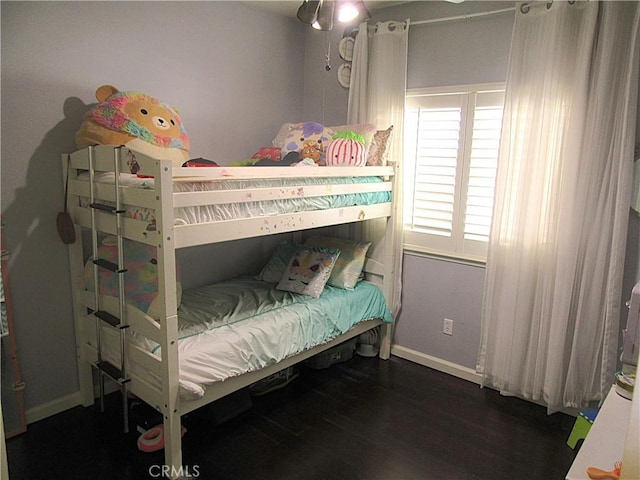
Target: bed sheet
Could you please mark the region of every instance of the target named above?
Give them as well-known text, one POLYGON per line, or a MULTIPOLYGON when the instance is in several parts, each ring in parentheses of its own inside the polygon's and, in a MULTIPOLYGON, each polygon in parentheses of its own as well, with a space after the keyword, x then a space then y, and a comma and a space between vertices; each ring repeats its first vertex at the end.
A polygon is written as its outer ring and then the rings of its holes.
MULTIPOLYGON (((328 341, 345 332, 361 321, 379 318, 386 322, 392 322, 391 313, 379 288, 370 282, 360 281, 352 291, 327 286, 319 298, 277 290, 274 284, 257 280, 251 276, 236 279, 183 292, 182 303, 178 310, 179 324, 179 382, 181 396, 186 399, 200 398, 208 385, 274 364, 286 358, 328 341)), ((160 359, 162 353, 159 344, 137 336, 134 341, 160 359)), ((106 357, 117 349, 108 346, 117 341, 117 337, 105 331, 106 357)), ((132 371, 140 367, 131 365, 132 371)))
MULTIPOLYGON (((216 221, 295 213, 302 211, 311 211, 345 207, 355 205, 369 205, 391 201, 391 192, 374 192, 309 197, 304 196, 283 200, 253 201, 215 205, 201 205, 190 207, 174 208, 174 225, 186 225, 216 221)), ((248 190, 254 188, 299 186, 299 179, 282 178, 280 179, 230 180, 220 181, 174 182, 174 192, 191 192, 225 190, 248 190)), ((379 177, 342 177, 332 178, 310 177, 304 180, 307 185, 341 184, 383 182, 379 177)), ((142 178, 129 174, 121 174, 120 184, 127 187, 151 189, 154 184, 154 178, 142 178)), ((141 221, 154 222, 153 210, 143 207, 126 205, 125 208, 127 216, 141 221)), ((102 172, 95 175, 96 182, 113 184, 115 176, 113 172, 102 172)), ((89 173, 84 173, 79 176, 80 180, 88 181, 89 173)), ((88 199, 82 198, 82 206, 88 206, 88 199)))

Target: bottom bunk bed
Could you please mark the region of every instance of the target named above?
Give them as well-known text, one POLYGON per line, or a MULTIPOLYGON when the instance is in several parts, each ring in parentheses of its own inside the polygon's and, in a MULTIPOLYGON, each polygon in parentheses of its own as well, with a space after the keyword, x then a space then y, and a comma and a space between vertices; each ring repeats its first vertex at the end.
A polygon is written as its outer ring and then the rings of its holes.
MULTIPOLYGON (((382 322, 391 323, 391 316, 381 291, 376 285, 366 281, 359 282, 353 290, 348 290, 327 286, 318 298, 302 294, 278 290, 274 284, 247 276, 185 291, 178 312, 178 330, 179 384, 181 400, 189 402, 203 398, 207 390, 214 390, 217 383, 274 365, 282 368, 282 361, 318 346, 324 346, 336 338, 346 334, 356 325, 366 321, 369 328, 382 322)), ((102 357, 116 365, 119 361, 119 336, 115 330, 101 325, 102 357)), ((133 382, 142 381, 160 389, 162 381, 156 369, 150 369, 139 363, 131 363, 129 374, 133 382)), ((152 355, 161 361, 162 350, 159 344, 132 331, 130 337, 130 348, 152 355)), ((93 358, 96 351, 96 334, 91 320, 92 314, 88 314, 85 323, 85 347, 93 358)))
MULTIPOLYGON (((167 376, 162 367, 162 348, 154 333, 153 306, 149 305, 145 286, 131 280, 127 293, 127 315, 130 321, 124 350, 128 360, 127 391, 162 413, 163 390, 171 386, 177 387, 180 399, 176 413, 181 416, 276 373, 376 327, 392 325, 392 315, 380 286, 363 278, 376 279, 376 262, 366 257, 369 242, 313 236, 307 239, 308 244, 295 244, 289 240, 277 246, 264 268, 258 273, 178 292, 179 306, 177 310, 177 375, 167 376)), ((95 294, 92 260, 88 259, 85 265, 83 290, 78 299, 88 312, 80 323, 80 357, 92 365, 103 359, 117 366, 121 350, 121 337, 117 330, 94 318, 95 294)), ((109 287, 114 287, 113 278, 100 280, 99 302, 104 310, 117 313, 119 302, 109 287)), ((165 455, 167 464, 172 466, 181 455, 181 438, 168 432, 165 436, 165 455)), ((99 249, 100 257, 109 261, 109 248, 99 249)), ((127 274, 145 276, 132 267, 127 274)), ((103 243, 108 246, 112 243, 107 236, 103 243)), ((125 248, 125 256, 131 249, 125 248)))

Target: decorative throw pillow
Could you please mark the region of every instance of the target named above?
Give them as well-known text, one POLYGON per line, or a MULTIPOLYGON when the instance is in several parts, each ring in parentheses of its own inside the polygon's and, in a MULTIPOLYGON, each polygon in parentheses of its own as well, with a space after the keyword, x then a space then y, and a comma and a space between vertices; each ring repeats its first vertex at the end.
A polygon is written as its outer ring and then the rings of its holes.
POLYGON ((334 135, 333 139, 327 148, 325 162, 327 166, 365 166, 366 162, 366 151, 364 141, 361 135, 351 132, 341 132, 334 135))
POLYGON ((292 242, 288 241, 284 241, 275 248, 269 260, 255 279, 271 283, 278 283, 282 277, 288 265, 290 259, 296 248, 292 242))
POLYGON ((317 298, 320 296, 328 280, 337 258, 340 254, 340 250, 330 249, 318 249, 311 247, 300 246, 293 254, 283 275, 275 289, 288 291, 307 295, 317 298))
POLYGON ((312 236, 305 241, 305 245, 316 247, 322 247, 330 249, 340 249, 340 255, 333 268, 329 279, 328 284, 332 286, 349 290, 354 289, 356 284, 360 278, 366 259, 366 254, 372 242, 360 242, 353 240, 319 236, 312 236))
POLYGON ((370 166, 385 166, 387 162, 388 149, 391 139, 393 128, 391 125, 387 130, 378 130, 374 136, 371 146, 368 153, 366 164, 370 166))
POLYGON ((335 132, 319 123, 313 122, 304 122, 300 123, 288 123, 283 125, 273 142, 273 146, 281 148, 281 157, 284 158, 289 152, 300 152, 305 144, 312 142, 320 147, 324 151, 335 132))
POLYGON ((364 140, 365 146, 365 151, 369 152, 376 131, 376 127, 372 124, 355 124, 351 125, 344 125, 327 127, 336 133, 347 132, 353 132, 358 134, 362 136, 364 140))

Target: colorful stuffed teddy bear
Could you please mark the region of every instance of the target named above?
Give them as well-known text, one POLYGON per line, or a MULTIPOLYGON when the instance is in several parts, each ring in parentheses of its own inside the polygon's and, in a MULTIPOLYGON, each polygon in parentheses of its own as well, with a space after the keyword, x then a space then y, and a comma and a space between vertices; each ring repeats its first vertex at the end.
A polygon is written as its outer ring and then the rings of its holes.
POLYGON ((82 148, 92 145, 123 145, 154 158, 171 160, 174 166, 180 166, 189 159, 190 142, 179 115, 175 109, 146 94, 129 91, 119 91, 115 86, 103 85, 96 90, 96 98, 99 103, 85 114, 84 120, 76 136, 77 147, 82 148))

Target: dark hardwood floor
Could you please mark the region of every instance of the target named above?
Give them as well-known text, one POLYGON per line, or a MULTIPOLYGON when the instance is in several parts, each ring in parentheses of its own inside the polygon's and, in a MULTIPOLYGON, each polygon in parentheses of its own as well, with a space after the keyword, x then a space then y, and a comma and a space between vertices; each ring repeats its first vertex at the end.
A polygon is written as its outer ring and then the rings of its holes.
MULTIPOLYGON (((545 408, 514 398, 501 396, 496 392, 395 357, 385 361, 354 356, 351 360, 323 370, 312 370, 301 366, 299 377, 285 388, 253 399, 252 408, 221 424, 214 420, 238 402, 204 412, 194 412, 183 419, 187 432, 183 439, 183 470, 187 478, 216 479, 475 479, 546 480, 563 479, 576 453, 565 444, 575 419, 560 413, 548 416, 545 408)), ((30 425, 26 434, 7 440, 10 480, 63 479, 147 479, 160 477, 164 453, 141 453, 136 448, 137 431, 122 435, 118 393, 107 397, 107 410, 102 415, 97 407, 79 407, 30 425)))

